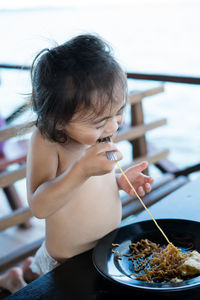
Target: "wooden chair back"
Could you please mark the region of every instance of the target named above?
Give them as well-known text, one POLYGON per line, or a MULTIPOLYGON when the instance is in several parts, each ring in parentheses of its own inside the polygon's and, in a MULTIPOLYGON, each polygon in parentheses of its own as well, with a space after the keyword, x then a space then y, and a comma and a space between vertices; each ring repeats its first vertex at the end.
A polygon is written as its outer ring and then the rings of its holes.
MULTIPOLYGON (((27 143, 25 143, 25 140, 20 140, 17 142, 12 142, 8 145, 4 144, 4 148, 8 148, 11 153, 10 157, 6 156, 0 160, 0 188, 4 188, 9 186, 13 184, 17 181, 26 177, 26 159, 22 156, 17 161, 16 155, 12 155, 12 150, 14 153, 18 150, 14 147, 24 146, 24 151, 28 152, 27 151, 27 143), (6 168, 10 165, 16 163, 19 165, 14 169, 6 168), (19 161, 21 158, 21 162, 19 161)), ((14 211, 8 215, 0 218, 0 232, 12 226, 18 225, 26 221, 31 217, 31 213, 29 207, 23 207, 14 211)), ((35 122, 30 122, 25 124, 12 126, 6 126, 0 129, 0 143, 6 141, 9 143, 11 138, 17 138, 30 132, 33 130, 35 122)))

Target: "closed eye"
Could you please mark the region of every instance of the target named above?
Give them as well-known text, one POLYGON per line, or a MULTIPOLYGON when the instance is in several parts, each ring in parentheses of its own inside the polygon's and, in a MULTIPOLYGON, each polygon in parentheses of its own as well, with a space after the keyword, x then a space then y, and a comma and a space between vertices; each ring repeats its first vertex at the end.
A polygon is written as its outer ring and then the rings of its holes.
MULTIPOLYGON (((106 117, 105 117, 102 119, 95 121, 94 123, 98 124, 99 123, 103 122, 103 123, 96 126, 96 129, 100 129, 100 128, 104 127, 106 120, 110 119, 111 117, 112 119, 112 116, 108 116, 106 117)), ((126 105, 126 103, 117 111, 116 115, 122 115, 124 111, 124 109, 126 105)))
POLYGON ((104 127, 105 123, 97 126, 96 125, 96 129, 99 129, 104 127))

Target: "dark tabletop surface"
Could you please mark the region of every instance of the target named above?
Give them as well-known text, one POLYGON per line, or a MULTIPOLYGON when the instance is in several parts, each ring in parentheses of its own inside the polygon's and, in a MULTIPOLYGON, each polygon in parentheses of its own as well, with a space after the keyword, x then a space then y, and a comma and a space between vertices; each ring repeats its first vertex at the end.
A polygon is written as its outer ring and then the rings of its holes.
MULTIPOLYGON (((87 299, 90 300, 97 299, 95 300, 119 299, 119 297, 123 299, 135 299, 139 297, 152 296, 152 299, 163 299, 200 300, 200 287, 181 291, 165 293, 151 292, 138 290, 127 287, 109 280, 100 275, 93 265, 92 258, 92 250, 72 258, 57 268, 41 277, 14 294, 13 294, 5 299, 27 299, 48 299, 63 299, 70 300, 79 299, 83 300, 87 299)), ((152 206, 151 205, 150 211, 155 218, 167 218, 186 219, 200 221, 200 195, 199 191, 200 185, 200 178, 187 184, 152 206)), ((131 222, 136 222, 149 219, 148 215, 145 211, 132 219, 131 222)))

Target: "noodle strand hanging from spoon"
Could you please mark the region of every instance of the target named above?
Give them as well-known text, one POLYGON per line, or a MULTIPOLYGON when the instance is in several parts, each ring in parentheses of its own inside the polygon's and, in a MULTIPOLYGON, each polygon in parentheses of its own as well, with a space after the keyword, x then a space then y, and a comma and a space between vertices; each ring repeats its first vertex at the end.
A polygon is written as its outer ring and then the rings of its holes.
MULTIPOLYGON (((127 182, 131 188, 134 192, 137 197, 147 212, 150 216, 153 221, 164 237, 168 243, 169 244, 173 245, 169 240, 164 232, 158 224, 157 222, 152 215, 140 197, 133 186, 124 172, 120 166, 118 162, 117 161, 117 166, 127 182)), ((111 143, 113 140, 113 139, 111 136, 110 139, 111 143)))

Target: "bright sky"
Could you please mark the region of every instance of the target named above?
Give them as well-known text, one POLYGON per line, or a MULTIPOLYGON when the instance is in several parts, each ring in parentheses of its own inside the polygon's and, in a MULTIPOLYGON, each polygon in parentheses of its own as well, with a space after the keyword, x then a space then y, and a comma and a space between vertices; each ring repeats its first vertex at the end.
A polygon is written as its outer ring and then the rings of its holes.
MULTIPOLYGON (((42 0, 44 1, 38 0, 32 0, 34 1, 28 0, 30 1, 24 0, 9 0, 11 1, 4 0, 0 0, 0 9, 5 8, 9 9, 22 8, 41 7, 52 7, 65 6, 65 7, 69 6, 73 6, 80 5, 80 6, 84 5, 93 4, 94 6, 94 0, 73 0, 69 1, 63 0, 42 0)), ((122 1, 123 0, 102 0, 98 1, 99 0, 95 1, 95 4, 113 4, 122 3, 122 1)), ((130 3, 134 1, 128 0, 123 1, 123 3, 130 3)))
MULTIPOLYGON (((73 0, 69 1, 63 0, 27 0, 8 0, 10 1, 4 0, 0 0, 0 10, 3 9, 17 9, 26 8, 47 7, 56 7, 63 6, 67 7, 74 6, 78 6, 76 5, 82 6, 93 5, 91 6, 108 5, 117 5, 121 4, 125 5, 127 4, 142 3, 157 3, 157 2, 165 4, 171 2, 176 3, 181 2, 181 3, 185 2, 189 3, 189 0, 94 0, 73 0)), ((196 0, 197 2, 200 0, 196 0)))

